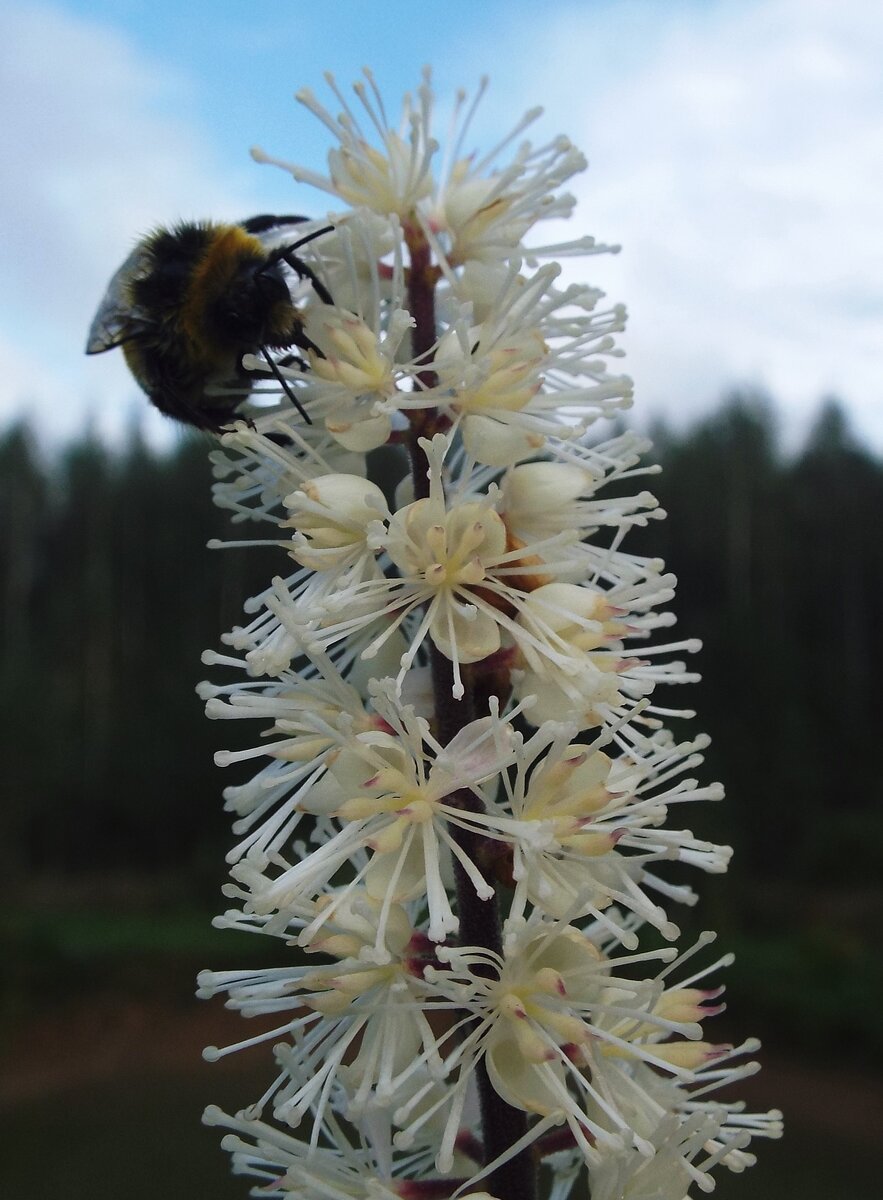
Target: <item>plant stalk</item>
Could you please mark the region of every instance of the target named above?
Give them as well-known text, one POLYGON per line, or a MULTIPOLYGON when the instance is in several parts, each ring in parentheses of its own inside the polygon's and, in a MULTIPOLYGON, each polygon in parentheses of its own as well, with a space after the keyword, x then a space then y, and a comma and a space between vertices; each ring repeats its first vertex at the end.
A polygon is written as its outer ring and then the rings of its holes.
MULTIPOLYGON (((435 316, 435 276, 428 243, 418 228, 406 232, 411 264, 408 276, 409 310, 415 322, 411 335, 414 356, 425 368, 416 376, 421 387, 434 387, 437 378, 430 364, 437 334, 435 316)), ((492 1162, 527 1132, 527 1114, 507 1104, 492 1086, 483 1058, 477 1068, 484 1163, 492 1162)), ((502 956, 502 927, 500 907, 496 893, 491 900, 480 900, 463 868, 455 861, 454 865, 461 944, 485 947, 496 955, 502 956)), ((469 687, 461 700, 453 699, 453 670, 451 661, 432 644, 431 665, 438 741, 444 746, 476 716, 474 698, 469 687)), ((536 1173, 529 1146, 491 1174, 483 1185, 500 1200, 536 1200, 536 1173)), ((428 463, 417 439, 434 435, 443 425, 436 410, 428 409, 414 412, 409 430, 409 450, 415 500, 429 496, 428 463)), ((467 830, 453 828, 452 835, 467 857, 476 862, 479 858, 478 834, 467 830)), ((450 802, 470 811, 481 811, 481 800, 466 788, 448 798, 450 802)), ((493 966, 477 966, 476 970, 493 976, 493 966)))

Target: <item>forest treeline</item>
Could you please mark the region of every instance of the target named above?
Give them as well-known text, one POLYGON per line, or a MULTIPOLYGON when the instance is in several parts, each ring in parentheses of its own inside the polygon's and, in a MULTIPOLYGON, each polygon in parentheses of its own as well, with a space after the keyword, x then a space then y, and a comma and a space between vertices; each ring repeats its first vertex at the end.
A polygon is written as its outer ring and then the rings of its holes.
MULTIPOLYGON (((48 463, 39 457, 27 428, 18 425, 0 438, 0 602, 2 606, 3 866, 7 881, 38 875, 119 870, 205 872, 218 887, 221 856, 230 835, 219 792, 228 779, 212 764, 212 751, 258 732, 206 721, 193 687, 204 675, 200 654, 241 618, 241 602, 279 570, 278 549, 208 551, 205 542, 230 530, 225 514, 212 506, 206 441, 185 438, 169 453, 152 453, 134 434, 125 450, 113 452, 86 436, 48 463)), ((795 456, 780 453, 772 410, 756 398, 735 396, 683 433, 659 425, 652 434, 663 474, 648 482, 670 516, 630 535, 626 548, 663 557, 678 576, 678 627, 705 642, 697 663, 704 678, 685 701, 699 711, 694 726, 713 735, 707 775, 726 782, 728 801, 682 817, 700 835, 732 842, 736 849, 733 882, 717 893, 719 906, 750 906, 753 888, 790 886, 815 897, 883 875, 883 813, 880 762, 883 565, 883 464, 853 437, 837 404, 825 404, 807 441, 795 456)))

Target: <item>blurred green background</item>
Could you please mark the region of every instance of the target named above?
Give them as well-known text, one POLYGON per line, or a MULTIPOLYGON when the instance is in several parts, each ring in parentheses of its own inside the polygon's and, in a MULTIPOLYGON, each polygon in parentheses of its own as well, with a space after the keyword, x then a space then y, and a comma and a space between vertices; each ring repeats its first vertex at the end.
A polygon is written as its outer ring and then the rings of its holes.
MULTIPOLYGON (((0 851, 7 898, 0 913, 3 957, 0 1110, 8 1150, 0 1159, 0 1194, 14 1198, 245 1196, 245 1181, 231 1179, 215 1132, 201 1129, 198 1115, 209 1101, 238 1109, 258 1096, 273 1074, 266 1047, 206 1067, 198 1054, 205 1043, 227 1044, 253 1031, 220 1005, 192 999, 197 969, 272 961, 276 947, 212 929, 230 836, 219 793, 229 779, 211 764, 214 749, 250 742, 256 731, 207 722, 195 693, 202 651, 240 619, 242 601, 278 570, 278 550, 208 552, 206 540, 230 533, 225 515, 212 507, 206 442, 193 437, 162 453, 149 450, 134 431, 125 450, 112 452, 88 435, 46 460, 24 426, 0 435, 0 625, 2 629, 3 825, 0 851)), ((663 475, 647 482, 670 516, 631 536, 625 548, 664 557, 679 577, 678 628, 703 639, 702 684, 670 697, 698 708, 695 726, 713 736, 705 777, 727 784, 725 804, 700 806, 683 819, 700 836, 732 843, 737 854, 727 877, 691 879, 702 895, 697 911, 681 915, 687 928, 715 927, 738 961, 727 974, 729 1010, 714 1036, 762 1036, 766 1070, 743 1090, 754 1105, 786 1109, 786 1140, 759 1146, 760 1164, 748 1179, 719 1182, 721 1196, 871 1197, 871 1156, 883 1130, 882 1084, 883 813, 880 765, 883 565, 883 464, 853 437, 836 402, 824 404, 806 444, 786 456, 779 447, 773 406, 761 396, 729 396, 712 416, 678 432, 660 425, 652 433, 663 475)))

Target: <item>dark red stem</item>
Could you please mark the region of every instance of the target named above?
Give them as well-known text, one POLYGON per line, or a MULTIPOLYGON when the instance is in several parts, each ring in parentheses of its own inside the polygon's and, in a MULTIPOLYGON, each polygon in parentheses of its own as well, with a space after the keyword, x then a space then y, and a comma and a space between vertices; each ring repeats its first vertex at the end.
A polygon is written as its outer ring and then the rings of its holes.
MULTIPOLYGON (((437 379, 431 365, 437 335, 435 313, 435 277, 428 244, 420 231, 410 230, 405 232, 411 257, 408 284, 409 310, 415 322, 412 332, 412 349, 417 362, 426 367, 416 377, 422 388, 434 387, 437 379)), ((494 1160, 526 1134, 527 1114, 505 1103, 492 1086, 482 1059, 477 1072, 485 1164, 494 1160)), ((502 923, 497 895, 486 901, 479 899, 465 871, 454 863, 461 944, 485 947, 496 955, 502 955, 502 923)), ((468 686, 462 700, 453 699, 453 663, 432 645, 431 656, 437 739, 444 746, 476 716, 472 691, 468 686)), ((501 1200, 534 1200, 536 1193, 536 1170, 529 1146, 483 1180, 481 1185, 501 1200)), ((431 436, 446 424, 434 409, 416 410, 410 423, 409 448, 415 499, 425 498, 429 495, 428 461, 417 439, 431 436)), ((470 861, 480 860, 479 835, 465 830, 452 828, 452 835, 470 861)), ((481 800, 473 793, 464 789, 447 800, 469 811, 481 810, 481 800)), ((484 970, 491 977, 494 970, 489 964, 484 970)))

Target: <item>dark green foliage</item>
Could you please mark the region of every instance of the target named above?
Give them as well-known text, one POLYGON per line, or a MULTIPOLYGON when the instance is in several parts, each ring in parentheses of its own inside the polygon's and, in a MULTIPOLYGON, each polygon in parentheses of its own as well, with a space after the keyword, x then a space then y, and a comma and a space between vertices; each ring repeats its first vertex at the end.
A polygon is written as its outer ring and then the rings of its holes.
POLYGON ((883 932, 883 800, 877 738, 883 723, 883 630, 877 616, 883 595, 883 465, 851 435, 840 407, 827 401, 802 451, 788 459, 778 449, 770 407, 760 397, 736 396, 682 437, 657 429, 655 455, 665 469, 652 485, 669 518, 640 533, 630 544, 663 556, 679 578, 675 607, 683 635, 700 635, 705 646, 696 659, 704 677, 689 700, 699 710, 695 725, 712 735, 707 776, 725 781, 727 801, 684 819, 698 834, 733 844, 736 853, 728 876, 705 883, 694 921, 720 930, 724 945, 740 949, 731 980, 735 1011, 752 1010, 752 1029, 770 1028, 774 1042, 814 1041, 823 1030, 862 1036, 863 1056, 883 1054, 876 1013, 883 998, 877 947, 883 932))
POLYGON ((135 436, 120 456, 87 437, 69 448, 51 468, 36 463, 26 432, 16 428, 0 442, 0 516, 3 648, 0 699, 5 740, 5 865, 14 875, 175 867, 219 856, 229 825, 219 808, 220 774, 212 765, 212 754, 228 731, 206 721, 193 687, 205 674, 199 655, 239 618, 242 600, 264 583, 272 570, 263 551, 246 554, 207 550, 207 539, 226 533, 227 519, 212 505, 206 439, 183 440, 172 454, 154 455, 135 436))
POLYGON ((676 608, 683 633, 703 638, 704 648, 697 660, 704 679, 694 690, 699 723, 715 740, 709 756, 714 775, 726 783, 729 800, 718 813, 738 851, 737 873, 784 878, 820 889, 883 873, 883 817, 876 738, 883 716, 883 633, 876 615, 883 596, 883 542, 876 524, 883 509, 883 467, 849 434, 843 413, 833 401, 825 405, 803 451, 788 461, 779 453, 770 408, 757 397, 735 396, 718 412, 678 439, 664 432, 655 451, 664 469, 652 487, 669 516, 641 536, 678 574, 676 608))
MULTIPOLYGON (((689 874, 704 896, 693 920, 721 929, 722 941, 746 947, 733 981, 743 1001, 787 1032, 813 1038, 834 1019, 870 1027, 849 998, 876 989, 872 950, 883 929, 883 809, 876 737, 882 725, 883 633, 877 613, 883 597, 883 465, 852 436, 836 403, 826 403, 802 452, 788 459, 779 451, 771 408, 759 397, 742 395, 681 435, 661 426, 652 432, 663 475, 647 481, 670 516, 628 537, 626 548, 663 557, 680 578, 675 609, 683 636, 701 636, 703 683, 665 695, 663 702, 698 709, 690 728, 708 730, 713 740, 704 777, 726 782, 728 802, 678 814, 700 836, 733 843, 736 855, 730 875, 707 882, 689 874)), ((289 563, 280 550, 208 551, 206 540, 229 533, 227 517, 212 506, 206 439, 186 438, 169 454, 155 455, 134 436, 121 455, 85 436, 52 465, 39 461, 26 429, 18 427, 0 437, 0 629, 2 633, 3 819, 0 853, 7 883, 35 876, 149 872, 193 881, 188 890, 215 904, 230 833, 219 792, 233 778, 212 766, 213 750, 251 742, 258 732, 236 722, 208 723, 193 687, 206 673, 199 654, 241 619, 241 602, 289 563)))

